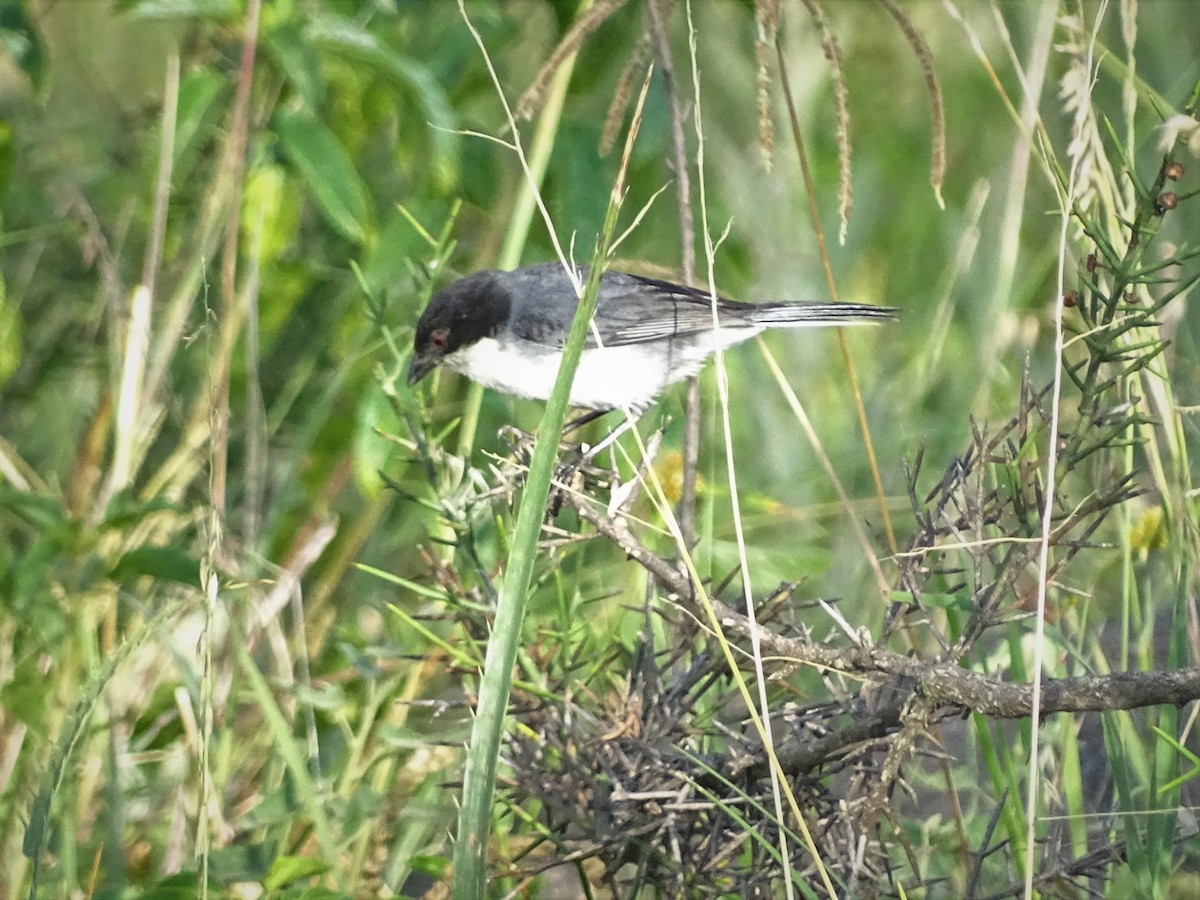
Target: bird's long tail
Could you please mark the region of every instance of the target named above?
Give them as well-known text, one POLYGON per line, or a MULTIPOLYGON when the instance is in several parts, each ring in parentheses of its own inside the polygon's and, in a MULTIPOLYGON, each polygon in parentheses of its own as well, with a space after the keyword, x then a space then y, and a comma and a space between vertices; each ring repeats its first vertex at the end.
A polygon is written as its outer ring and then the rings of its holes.
POLYGON ((767 327, 797 327, 831 325, 846 325, 885 321, 897 318, 897 310, 893 308, 853 303, 807 302, 771 303, 759 305, 754 309, 754 322, 767 327))

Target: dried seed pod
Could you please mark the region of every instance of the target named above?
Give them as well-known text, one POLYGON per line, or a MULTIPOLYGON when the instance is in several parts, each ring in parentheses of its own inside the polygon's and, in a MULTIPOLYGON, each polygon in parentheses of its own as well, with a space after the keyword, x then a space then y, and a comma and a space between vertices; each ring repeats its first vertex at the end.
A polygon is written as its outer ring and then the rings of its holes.
POLYGON ((1160 216, 1177 207, 1179 198, 1175 192, 1167 191, 1159 195, 1155 203, 1155 213, 1160 216))

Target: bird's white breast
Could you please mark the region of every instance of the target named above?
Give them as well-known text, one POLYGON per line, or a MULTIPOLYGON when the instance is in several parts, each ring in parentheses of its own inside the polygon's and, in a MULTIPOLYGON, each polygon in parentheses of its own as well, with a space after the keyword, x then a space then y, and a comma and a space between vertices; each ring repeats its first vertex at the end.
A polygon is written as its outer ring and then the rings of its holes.
MULTIPOLYGON (((715 351, 716 346, 710 335, 706 338, 584 349, 572 386, 571 404, 578 407, 596 409, 623 408, 643 410, 668 386, 697 373, 708 355, 715 351)), ((542 346, 502 339, 484 338, 445 357, 444 365, 487 387, 524 398, 546 401, 551 393, 562 359, 561 351, 542 346)), ((759 332, 760 328, 722 329, 720 344, 727 347, 745 340, 759 332)))

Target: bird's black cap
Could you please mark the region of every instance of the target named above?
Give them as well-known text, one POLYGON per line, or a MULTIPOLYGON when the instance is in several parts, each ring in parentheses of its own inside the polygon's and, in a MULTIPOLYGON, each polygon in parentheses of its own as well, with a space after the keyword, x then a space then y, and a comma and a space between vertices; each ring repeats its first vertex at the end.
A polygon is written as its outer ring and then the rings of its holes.
POLYGON ((417 322, 414 338, 414 352, 406 379, 411 387, 431 372, 446 356, 483 338, 495 335, 509 318, 512 300, 509 293, 497 276, 501 274, 495 270, 484 270, 455 281, 435 295, 417 322))

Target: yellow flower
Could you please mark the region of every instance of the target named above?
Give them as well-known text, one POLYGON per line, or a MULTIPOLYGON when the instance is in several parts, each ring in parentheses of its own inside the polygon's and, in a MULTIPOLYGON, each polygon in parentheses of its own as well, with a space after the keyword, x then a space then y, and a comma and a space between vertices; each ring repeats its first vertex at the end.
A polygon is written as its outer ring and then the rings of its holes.
POLYGON ((1147 508, 1131 528, 1129 537, 1132 548, 1144 555, 1153 549, 1160 549, 1166 546, 1167 538, 1165 529, 1162 525, 1163 517, 1162 507, 1155 507, 1147 508))
MULTIPOLYGON (((655 464, 655 473, 669 503, 673 505, 677 504, 682 497, 683 483, 683 457, 681 451, 673 450, 664 453, 659 456, 655 464)), ((703 489, 703 480, 697 475, 696 486, 696 492, 698 496, 703 489)))

